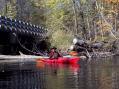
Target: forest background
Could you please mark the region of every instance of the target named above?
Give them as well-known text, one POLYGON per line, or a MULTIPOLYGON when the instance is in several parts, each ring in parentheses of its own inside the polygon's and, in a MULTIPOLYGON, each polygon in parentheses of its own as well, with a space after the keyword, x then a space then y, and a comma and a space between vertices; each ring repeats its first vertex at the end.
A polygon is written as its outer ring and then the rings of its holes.
POLYGON ((112 41, 119 38, 119 0, 0 0, 0 15, 6 16, 11 18, 21 20, 27 22, 29 22, 33 24, 42 26, 49 29, 48 30, 48 31, 50 35, 50 42, 51 42, 53 46, 64 49, 68 48, 72 43, 72 39, 73 39, 75 35, 77 35, 85 40, 93 42, 98 41, 112 41))

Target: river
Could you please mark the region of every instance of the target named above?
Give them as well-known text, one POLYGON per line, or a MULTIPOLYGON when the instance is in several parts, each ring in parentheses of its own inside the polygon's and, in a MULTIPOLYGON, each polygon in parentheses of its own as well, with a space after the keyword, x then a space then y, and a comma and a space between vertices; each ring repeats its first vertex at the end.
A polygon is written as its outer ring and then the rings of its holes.
POLYGON ((73 65, 69 65, 53 64, 47 64, 35 62, 27 62, 1 63, 0 66, 0 89, 119 89, 119 59, 118 61, 119 56, 113 56, 115 57, 105 58, 96 58, 92 59, 89 63, 85 63, 73 65))

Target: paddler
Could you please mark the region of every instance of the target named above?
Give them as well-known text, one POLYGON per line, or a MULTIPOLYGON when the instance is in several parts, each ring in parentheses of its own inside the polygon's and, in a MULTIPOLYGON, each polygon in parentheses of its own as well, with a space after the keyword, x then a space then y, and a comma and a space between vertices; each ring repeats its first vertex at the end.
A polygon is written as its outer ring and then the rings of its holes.
POLYGON ((54 48, 51 48, 49 55, 49 57, 51 60, 54 59, 58 59, 58 57, 62 57, 62 55, 58 52, 56 47, 52 47, 54 48))

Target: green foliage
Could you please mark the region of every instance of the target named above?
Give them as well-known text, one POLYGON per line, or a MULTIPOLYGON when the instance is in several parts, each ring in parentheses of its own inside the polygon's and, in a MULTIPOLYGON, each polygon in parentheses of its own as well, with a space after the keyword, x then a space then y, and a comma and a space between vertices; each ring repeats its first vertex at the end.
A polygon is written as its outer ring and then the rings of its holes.
POLYGON ((46 0, 44 7, 45 7, 48 11, 45 16, 46 16, 46 26, 52 30, 48 30, 52 32, 52 34, 51 41, 52 45, 56 46, 60 48, 68 48, 69 46, 70 44, 71 46, 71 41, 73 38, 73 34, 68 34, 71 33, 71 32, 68 26, 69 26, 67 22, 71 23, 70 22, 72 18, 73 19, 71 16, 70 9, 71 9, 70 4, 71 6, 71 1, 69 0, 46 0))
POLYGON ((52 39, 51 40, 52 46, 56 46, 56 47, 64 49, 69 47, 71 45, 73 36, 72 33, 67 33, 62 30, 59 30, 55 31, 52 35, 52 39))
POLYGON ((87 0, 80 0, 81 4, 86 4, 87 0))
POLYGON ((66 47, 69 45, 75 34, 79 35, 87 40, 92 39, 92 41, 94 40, 98 40, 102 41, 103 40, 107 40, 111 39, 110 36, 110 34, 111 30, 114 37, 114 34, 117 38, 118 37, 119 27, 118 28, 119 22, 118 24, 119 20, 117 19, 118 15, 118 8, 119 4, 114 3, 116 0, 107 0, 23 0, 25 4, 26 8, 18 7, 26 10, 22 13, 16 13, 19 12, 16 8, 16 0, 9 0, 11 1, 7 1, 6 6, 4 6, 4 7, 0 13, 2 15, 8 16, 9 17, 14 18, 20 14, 22 14, 18 16, 24 16, 24 21, 25 20, 28 19, 29 22, 30 20, 33 24, 42 25, 48 28, 49 29, 49 33, 51 33, 51 39, 52 45, 54 45, 58 47, 66 47), (111 2, 113 1, 113 5, 111 2), (24 15, 23 13, 24 13, 26 14, 24 15), (74 31, 78 30, 77 31, 77 32, 74 31), (26 12, 27 10, 27 13, 24 12, 26 12))
POLYGON ((2 10, 1 15, 3 15, 11 18, 15 18, 16 17, 16 13, 17 11, 16 10, 15 1, 13 0, 13 2, 7 2, 5 7, 4 5, 4 8, 2 10))
POLYGON ((7 4, 6 11, 7 9, 6 14, 6 16, 11 18, 15 18, 16 16, 16 5, 15 7, 13 3, 12 5, 9 1, 7 4))

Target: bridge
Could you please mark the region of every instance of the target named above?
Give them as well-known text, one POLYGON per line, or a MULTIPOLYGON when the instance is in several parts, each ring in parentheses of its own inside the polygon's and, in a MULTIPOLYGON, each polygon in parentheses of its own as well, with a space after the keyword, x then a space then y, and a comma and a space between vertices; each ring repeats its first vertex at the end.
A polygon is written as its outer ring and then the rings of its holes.
POLYGON ((45 28, 40 26, 34 25, 33 24, 18 20, 5 17, 6 16, 0 16, 0 54, 6 54, 4 55, 12 54, 14 55, 19 54, 19 50, 20 51, 26 54, 33 54, 42 55, 42 51, 43 53, 47 48, 48 50, 48 47, 49 43, 47 42, 48 34, 48 30, 45 28))

